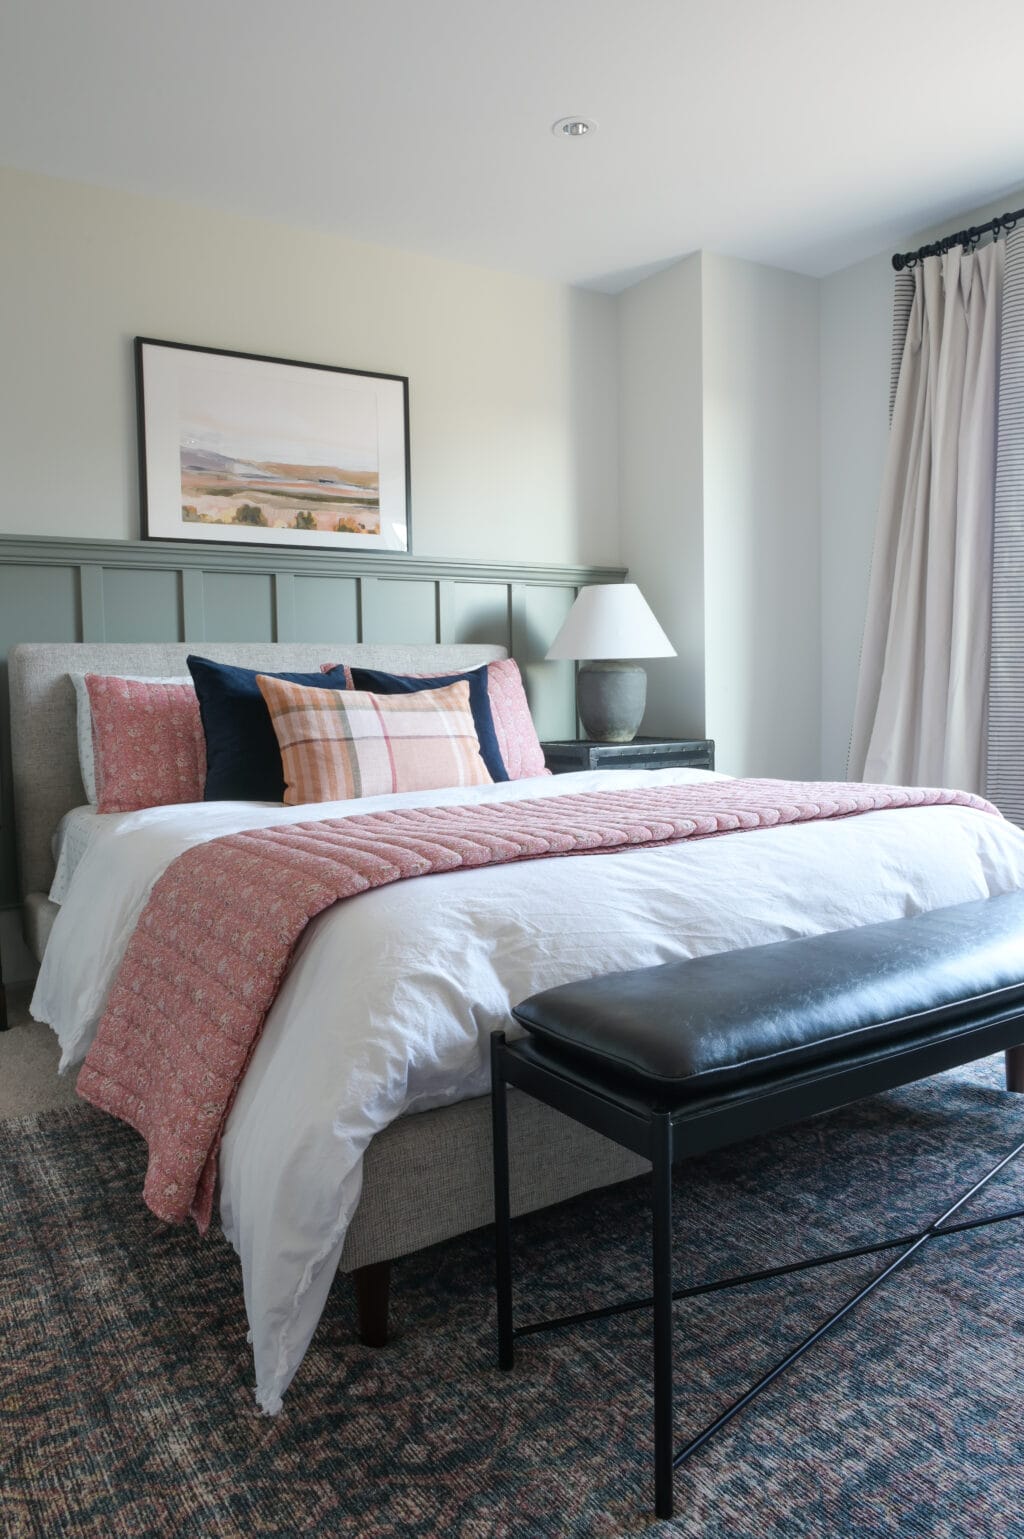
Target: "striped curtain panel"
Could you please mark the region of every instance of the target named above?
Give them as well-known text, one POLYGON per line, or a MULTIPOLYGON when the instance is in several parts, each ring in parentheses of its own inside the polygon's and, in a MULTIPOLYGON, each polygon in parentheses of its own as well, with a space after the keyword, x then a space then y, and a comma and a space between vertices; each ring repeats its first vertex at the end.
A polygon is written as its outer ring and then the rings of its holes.
POLYGON ((1006 239, 999 387, 993 557, 993 575, 986 795, 1014 822, 1024 827, 1024 230, 1014 231, 1006 239))
POLYGON ((913 270, 905 268, 895 273, 889 410, 890 424, 893 416, 906 339, 915 293, 915 282, 913 270))

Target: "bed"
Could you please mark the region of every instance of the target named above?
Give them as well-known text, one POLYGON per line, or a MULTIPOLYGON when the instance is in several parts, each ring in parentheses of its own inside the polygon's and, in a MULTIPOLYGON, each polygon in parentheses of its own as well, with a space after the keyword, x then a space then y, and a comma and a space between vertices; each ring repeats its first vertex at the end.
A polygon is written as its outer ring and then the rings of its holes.
MULTIPOLYGON (((421 878, 352 899, 315 919, 298 950, 230 1117, 221 1154, 221 1220, 242 1259, 261 1408, 275 1412, 314 1330, 337 1270, 356 1274, 365 1329, 381 1331, 386 1265, 391 1259, 491 1220, 486 1042, 515 999, 572 977, 864 923, 1024 887, 1024 834, 985 813, 954 807, 923 807, 715 840, 574 860, 553 859, 421 878)), ((10 655, 12 735, 18 845, 27 939, 44 964, 36 999, 74 1063, 77 1032, 99 1008, 118 960, 113 936, 131 926, 158 872, 191 843, 240 828, 275 826, 311 810, 210 803, 131 815, 104 841, 86 841, 60 910, 47 896, 55 871, 50 839, 63 816, 85 800, 77 767, 72 671, 180 677, 189 651, 251 667, 312 670, 333 658, 406 673, 461 669, 505 655, 495 647, 361 647, 324 645, 25 645, 10 655)), ((513 1108, 515 1211, 526 1211, 639 1173, 641 1161, 526 1099, 513 1108)), ((648 780, 649 771, 564 776, 473 790, 483 800, 560 796, 648 780)), ((698 771, 659 771, 664 780, 714 778, 698 771)))

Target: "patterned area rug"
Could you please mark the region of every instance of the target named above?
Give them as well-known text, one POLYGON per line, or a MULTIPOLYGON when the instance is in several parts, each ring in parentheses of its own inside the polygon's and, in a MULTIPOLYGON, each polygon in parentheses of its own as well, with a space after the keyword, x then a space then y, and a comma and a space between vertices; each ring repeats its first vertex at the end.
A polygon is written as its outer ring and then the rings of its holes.
MULTIPOLYGON (((161 1225, 141 1207, 142 1147, 133 1134, 84 1107, 0 1124, 0 1533, 17 1538, 336 1535, 372 1539, 542 1539, 546 1536, 791 1536, 1010 1539, 1024 1537, 1024 1222, 995 1227, 932 1245, 677 1475, 677 1519, 651 1520, 648 1317, 640 1314, 520 1342, 517 1371, 503 1376, 494 1369, 489 1230, 408 1257, 395 1268, 395 1342, 379 1353, 354 1342, 349 1283, 339 1278, 320 1331, 277 1420, 255 1412, 238 1265, 225 1243, 161 1225)), ((1024 1098, 1003 1094, 995 1059, 684 1167, 678 1172, 680 1283, 913 1229, 938 1213, 1024 1135, 1024 1098)), ((703 1424, 885 1262, 869 1258, 678 1305, 678 1439, 703 1424)), ((518 1223, 520 1315, 585 1307, 647 1288, 647 1193, 642 1179, 518 1223)), ((1007 1171, 979 1200, 978 1212, 1024 1205, 1024 1169, 1007 1171)))

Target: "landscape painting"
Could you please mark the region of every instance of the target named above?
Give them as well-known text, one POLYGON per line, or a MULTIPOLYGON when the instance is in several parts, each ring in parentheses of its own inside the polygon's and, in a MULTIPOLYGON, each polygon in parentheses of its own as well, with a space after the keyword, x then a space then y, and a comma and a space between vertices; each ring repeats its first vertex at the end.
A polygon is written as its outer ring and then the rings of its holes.
POLYGON ((407 382, 404 378, 136 339, 144 534, 149 537, 371 549, 408 549, 407 382))

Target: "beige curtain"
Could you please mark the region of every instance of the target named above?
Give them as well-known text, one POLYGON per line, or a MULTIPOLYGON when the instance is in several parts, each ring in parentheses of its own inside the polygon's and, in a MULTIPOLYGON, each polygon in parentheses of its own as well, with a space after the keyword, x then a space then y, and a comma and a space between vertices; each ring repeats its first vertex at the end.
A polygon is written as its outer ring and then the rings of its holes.
POLYGON ((973 254, 957 248, 940 257, 928 257, 915 271, 915 290, 899 374, 878 522, 849 767, 851 779, 984 789, 992 579, 992 536, 995 477, 1000 320, 1005 246, 998 241, 973 254))

